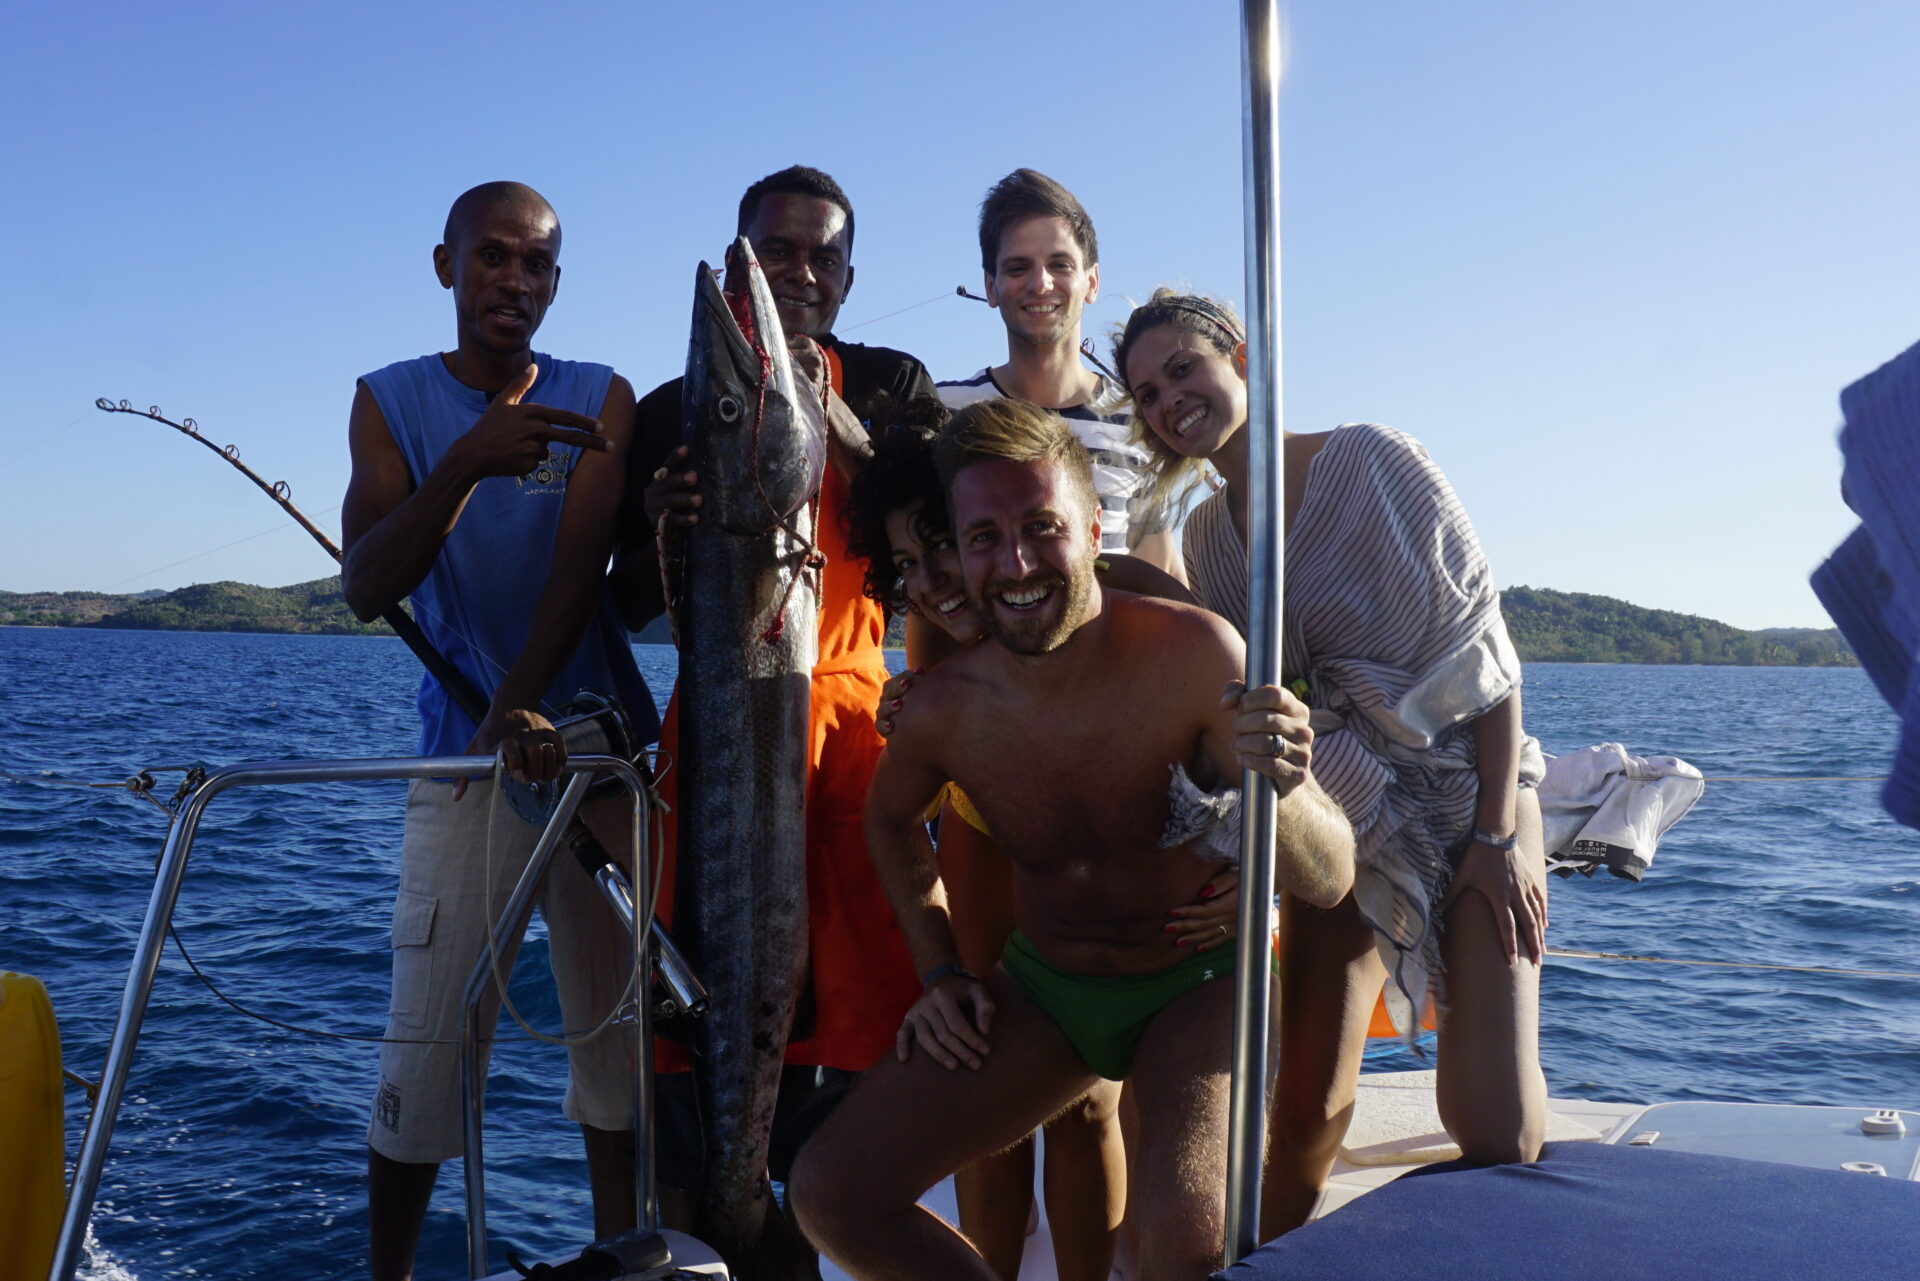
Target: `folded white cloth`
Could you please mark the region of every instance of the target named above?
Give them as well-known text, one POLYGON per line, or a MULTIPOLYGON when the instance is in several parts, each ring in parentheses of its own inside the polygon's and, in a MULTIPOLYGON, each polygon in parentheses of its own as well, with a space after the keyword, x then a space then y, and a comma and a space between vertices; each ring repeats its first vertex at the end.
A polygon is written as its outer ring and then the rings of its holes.
POLYGON ((1692 808, 1704 791, 1704 778, 1696 767, 1674 756, 1635 757, 1619 744, 1608 742, 1562 756, 1547 756, 1545 776, 1538 789, 1549 870, 1567 874, 1575 870, 1589 876, 1602 865, 1623 878, 1640 880, 1651 864, 1660 837, 1692 808))

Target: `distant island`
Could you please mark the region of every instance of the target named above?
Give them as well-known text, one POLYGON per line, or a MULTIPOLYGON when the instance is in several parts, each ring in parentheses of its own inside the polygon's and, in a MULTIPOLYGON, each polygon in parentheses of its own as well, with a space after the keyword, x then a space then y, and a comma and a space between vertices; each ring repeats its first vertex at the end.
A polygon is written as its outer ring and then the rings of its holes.
MULTIPOLYGON (((1783 629, 1745 630, 1701 617, 1642 607, 1608 597, 1519 586, 1503 592, 1502 603, 1510 633, 1522 660, 1539 662, 1682 664, 1765 666, 1857 666, 1857 660, 1836 629, 1783 629)), ((338 576, 277 588, 229 582, 200 584, 165 593, 0 593, 0 625, 147 630, 379 635, 391 633, 384 623, 360 623, 343 602, 338 576)), ((639 639, 665 641, 663 629, 650 628, 639 639)), ((899 644, 897 619, 888 643, 899 644)))
POLYGON ((1523 661, 1552 662, 1775 666, 1858 666, 1858 661, 1837 629, 1780 628, 1746 631, 1703 617, 1641 607, 1609 597, 1519 586, 1502 592, 1502 607, 1513 642, 1523 661))

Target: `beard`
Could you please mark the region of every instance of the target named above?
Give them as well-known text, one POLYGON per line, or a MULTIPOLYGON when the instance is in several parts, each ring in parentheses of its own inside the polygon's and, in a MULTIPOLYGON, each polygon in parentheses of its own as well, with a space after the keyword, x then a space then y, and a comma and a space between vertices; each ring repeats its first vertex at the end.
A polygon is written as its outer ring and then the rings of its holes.
POLYGON ((976 613, 986 633, 1012 653, 1024 656, 1037 656, 1049 653, 1065 643, 1087 620, 1093 580, 1091 564, 1075 568, 1070 574, 1058 579, 1045 609, 1032 615, 1006 616, 990 602, 1003 590, 1032 585, 1037 581, 1031 578, 1024 584, 1003 583, 988 586, 986 602, 975 602, 976 613))

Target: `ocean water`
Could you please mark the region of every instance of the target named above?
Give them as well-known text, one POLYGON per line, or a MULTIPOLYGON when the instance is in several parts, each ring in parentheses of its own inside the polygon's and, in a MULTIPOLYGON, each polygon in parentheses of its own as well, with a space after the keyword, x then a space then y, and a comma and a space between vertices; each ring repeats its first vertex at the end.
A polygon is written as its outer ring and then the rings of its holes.
MULTIPOLYGON (((413 750, 415 660, 393 639, 0 629, 0 772, 30 781, 0 781, 0 967, 38 975, 53 993, 70 1068, 97 1077, 164 834, 164 816, 123 792, 70 786, 121 779, 141 767, 299 757, 403 755, 413 750)), ((236 1014, 207 992, 168 946, 100 1191, 91 1278, 346 1278, 363 1274, 365 1121, 375 1071, 372 1045, 286 1033, 236 1014)), ((1878 969, 1920 969, 1920 837, 1885 818, 1873 783, 1716 784, 1666 840, 1644 884, 1606 878, 1553 882, 1551 944, 1676 957, 1878 969)), ((1920 1107, 1920 981, 1556 959, 1543 974, 1542 1058, 1554 1093, 1627 1101, 1693 1098, 1920 1107)), ((382 1031, 403 784, 239 790, 215 801, 202 828, 176 920, 195 959, 235 999, 275 1018, 351 1035, 382 1031)), ((1859 670, 1532 666, 1526 672, 1526 723, 1551 752, 1616 740, 1638 753, 1680 754, 1710 775, 1877 775, 1890 759, 1895 723, 1859 670)), ((565 1058, 551 1046, 509 1042, 494 1055, 488 1111, 489 1204, 496 1259, 509 1247, 533 1257, 578 1247, 589 1216, 577 1131, 558 1114, 565 1058)), ((423 1240, 420 1276, 460 1276, 465 1263, 458 1164, 444 1170, 423 1240)), ((538 925, 513 979, 513 1001, 540 1027, 557 1023, 538 925)), ((672 677, 672 651, 640 646, 642 670, 658 690, 672 677)), ((69 1090, 69 1153, 77 1150, 85 1099, 69 1090)))

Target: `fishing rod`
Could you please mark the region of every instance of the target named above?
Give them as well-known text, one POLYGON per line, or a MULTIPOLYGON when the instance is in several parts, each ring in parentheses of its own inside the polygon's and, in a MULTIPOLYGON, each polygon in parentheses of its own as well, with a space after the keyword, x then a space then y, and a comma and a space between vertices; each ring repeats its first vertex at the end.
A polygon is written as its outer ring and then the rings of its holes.
MULTIPOLYGON (((217 445, 201 434, 193 417, 176 421, 166 417, 157 405, 139 411, 126 398, 115 402, 102 396, 94 403, 99 410, 145 417, 171 427, 208 448, 240 472, 300 525, 338 564, 344 561, 343 551, 291 501, 291 488, 285 480, 269 483, 242 461, 236 444, 217 445)), ((379 615, 395 632, 462 709, 478 725, 485 717, 488 700, 430 644, 414 618, 397 602, 379 615)))
MULTIPOLYGON (((284 481, 268 483, 241 460, 237 445, 218 446, 201 434, 193 417, 176 421, 166 417, 157 405, 139 411, 128 401, 99 397, 94 404, 100 411, 145 417, 171 427, 217 453, 292 517, 337 563, 344 563, 344 552, 291 501, 291 487, 284 481)), ((490 700, 460 671, 441 655, 401 603, 397 602, 379 614, 467 716, 477 725, 484 721, 490 700)), ((690 965, 656 919, 649 920, 654 969, 667 995, 661 1012, 697 1016, 707 1009, 708 994, 690 965)), ((595 882, 610 878, 616 886, 601 885, 620 915, 622 895, 630 906, 639 904, 630 878, 576 815, 568 827, 568 846, 595 882)))

